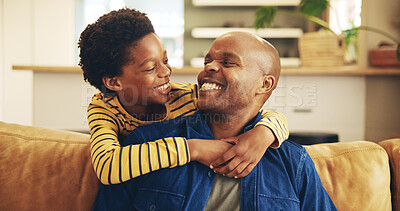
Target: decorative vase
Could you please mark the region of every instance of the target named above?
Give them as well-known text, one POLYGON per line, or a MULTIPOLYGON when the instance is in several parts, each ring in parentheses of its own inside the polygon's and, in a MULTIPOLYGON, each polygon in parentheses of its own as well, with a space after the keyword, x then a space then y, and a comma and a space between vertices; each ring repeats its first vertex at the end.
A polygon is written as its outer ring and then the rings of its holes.
POLYGON ((344 58, 345 46, 344 37, 325 31, 319 31, 317 32, 310 32, 303 34, 303 36, 299 38, 299 50, 302 66, 307 67, 325 67, 344 66, 344 58))

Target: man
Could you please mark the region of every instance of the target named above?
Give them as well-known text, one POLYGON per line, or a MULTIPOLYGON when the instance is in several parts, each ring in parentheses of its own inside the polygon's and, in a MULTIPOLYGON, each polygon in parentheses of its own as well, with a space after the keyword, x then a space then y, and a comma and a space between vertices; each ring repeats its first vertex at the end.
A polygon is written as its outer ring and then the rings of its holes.
MULTIPOLYGON (((336 210, 332 202, 321 183, 312 161, 304 148, 289 141, 285 141, 278 149, 268 149, 251 173, 241 179, 230 178, 215 174, 209 167, 197 162, 192 162, 186 165, 171 169, 164 169, 141 176, 119 185, 102 186, 95 203, 94 209, 185 210, 336 210)), ((248 130, 261 118, 259 111, 277 85, 280 72, 279 56, 275 48, 267 42, 251 34, 240 32, 231 32, 218 37, 214 42, 205 58, 205 65, 204 70, 198 74, 198 82, 200 86, 198 104, 200 111, 190 116, 158 123, 141 127, 134 131, 127 139, 124 144, 132 144, 132 140, 141 141, 173 136, 185 136, 189 138, 214 139, 222 139, 239 135, 248 130)), ((211 157, 216 156, 213 148, 196 147, 193 154, 197 159, 206 163, 211 157)), ((237 172, 246 167, 238 165, 237 172)), ((233 171, 222 167, 224 173, 233 171)), ((224 164, 218 163, 214 167, 219 167, 224 164)))

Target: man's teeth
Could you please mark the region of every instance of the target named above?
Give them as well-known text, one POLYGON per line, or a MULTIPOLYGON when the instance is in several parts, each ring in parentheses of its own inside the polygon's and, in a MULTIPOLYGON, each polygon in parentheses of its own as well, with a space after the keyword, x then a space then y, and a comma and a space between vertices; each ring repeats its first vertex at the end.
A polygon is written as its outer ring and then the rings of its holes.
POLYGON ((222 86, 214 83, 205 83, 201 86, 200 90, 218 90, 222 89, 222 86))
POLYGON ((169 83, 166 83, 166 84, 156 87, 157 89, 162 91, 167 89, 169 87, 169 83))

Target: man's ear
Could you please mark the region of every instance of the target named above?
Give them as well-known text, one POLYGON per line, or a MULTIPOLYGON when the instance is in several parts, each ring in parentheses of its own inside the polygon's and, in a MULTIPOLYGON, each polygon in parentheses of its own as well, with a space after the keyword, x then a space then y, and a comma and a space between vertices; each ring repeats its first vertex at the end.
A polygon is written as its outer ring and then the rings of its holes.
POLYGON ((257 94, 267 94, 272 92, 275 87, 276 79, 273 75, 263 75, 261 79, 262 79, 262 83, 260 87, 257 90, 257 94))
POLYGON ((104 85, 110 90, 115 91, 117 92, 122 90, 122 85, 120 81, 117 77, 110 77, 112 78, 104 76, 102 79, 104 85))

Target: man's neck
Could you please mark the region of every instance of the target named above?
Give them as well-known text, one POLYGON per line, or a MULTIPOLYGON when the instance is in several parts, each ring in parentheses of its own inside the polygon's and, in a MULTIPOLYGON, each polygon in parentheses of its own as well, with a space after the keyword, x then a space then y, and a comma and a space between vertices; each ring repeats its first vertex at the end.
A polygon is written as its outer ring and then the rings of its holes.
POLYGON ((236 136, 242 133, 244 129, 251 120, 257 115, 257 111, 253 112, 245 111, 237 111, 232 114, 217 114, 219 115, 211 114, 207 115, 207 122, 213 135, 215 139, 219 139, 231 137, 236 136))

